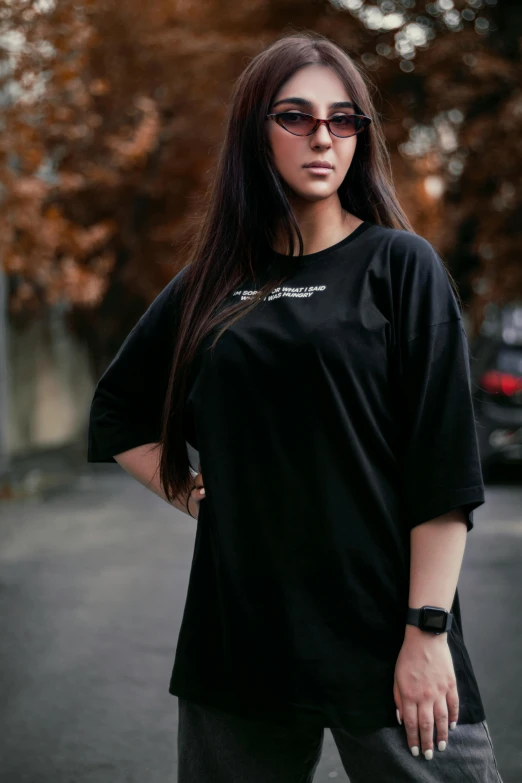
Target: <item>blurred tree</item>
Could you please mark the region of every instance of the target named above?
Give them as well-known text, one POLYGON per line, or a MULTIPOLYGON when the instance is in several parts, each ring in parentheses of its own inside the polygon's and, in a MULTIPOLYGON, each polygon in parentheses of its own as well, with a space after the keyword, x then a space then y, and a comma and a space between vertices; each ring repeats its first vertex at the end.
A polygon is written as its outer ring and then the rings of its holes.
POLYGON ((71 322, 89 343, 96 375, 116 350, 122 338, 151 299, 183 263, 183 244, 201 207, 222 133, 223 114, 233 82, 248 60, 281 33, 310 28, 333 38, 364 64, 378 86, 377 107, 384 120, 397 188, 417 230, 439 246, 460 282, 468 282, 477 324, 485 298, 510 298, 522 288, 515 247, 520 232, 515 218, 520 201, 520 124, 522 120, 518 11, 477 0, 424 4, 424 13, 415 10, 413 0, 383 0, 373 5, 359 0, 253 0, 230 5, 208 0, 195 4, 175 0, 159 0, 144 6, 133 0, 118 5, 102 0, 64 4, 49 0, 13 0, 0 11, 0 103, 3 107, 0 146, 0 257, 11 282, 10 317, 21 324, 47 303, 62 301, 70 306, 71 322))

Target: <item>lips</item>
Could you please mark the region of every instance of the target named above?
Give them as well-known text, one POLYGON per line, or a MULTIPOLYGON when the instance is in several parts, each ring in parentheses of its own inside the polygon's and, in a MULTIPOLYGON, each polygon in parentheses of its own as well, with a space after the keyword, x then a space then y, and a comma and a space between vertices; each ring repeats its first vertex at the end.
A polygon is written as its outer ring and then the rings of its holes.
POLYGON ((315 161, 313 162, 305 165, 304 167, 315 168, 327 168, 331 170, 332 166, 329 162, 323 161, 315 161))

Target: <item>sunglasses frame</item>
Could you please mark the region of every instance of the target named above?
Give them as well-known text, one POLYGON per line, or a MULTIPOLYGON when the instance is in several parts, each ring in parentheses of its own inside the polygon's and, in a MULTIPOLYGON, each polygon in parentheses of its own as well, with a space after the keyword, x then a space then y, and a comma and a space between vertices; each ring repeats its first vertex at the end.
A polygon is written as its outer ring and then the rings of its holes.
POLYGON ((272 119, 281 127, 288 132, 295 136, 306 137, 312 135, 321 124, 325 124, 327 127, 330 133, 338 138, 350 138, 358 134, 367 129, 372 121, 370 117, 360 114, 354 114, 348 116, 354 116, 365 121, 365 122, 359 130, 347 136, 340 136, 333 131, 330 124, 334 118, 330 120, 317 118, 305 112, 285 111, 266 115, 266 119, 272 119), (283 125, 277 118, 285 114, 298 114, 315 120, 315 124, 310 133, 304 134, 298 134, 293 132, 283 125))

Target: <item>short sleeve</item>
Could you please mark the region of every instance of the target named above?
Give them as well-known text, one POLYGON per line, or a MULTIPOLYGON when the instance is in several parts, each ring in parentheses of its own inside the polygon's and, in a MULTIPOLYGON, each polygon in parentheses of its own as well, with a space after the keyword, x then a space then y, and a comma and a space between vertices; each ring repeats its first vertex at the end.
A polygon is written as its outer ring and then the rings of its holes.
POLYGON ((399 476, 402 496, 410 528, 458 508, 465 511, 468 531, 474 527, 473 510, 485 503, 483 479, 472 397, 468 341, 457 300, 442 262, 425 239, 418 246, 420 252, 409 259, 409 269, 403 269, 402 299, 398 309, 401 314, 397 327, 399 387, 398 399, 400 420, 399 476))
POLYGON ((87 462, 115 462, 114 455, 147 443, 154 443, 160 441, 163 408, 170 372, 179 317, 180 286, 185 267, 169 282, 152 303, 125 339, 118 352, 97 383, 91 405, 89 417, 87 462))

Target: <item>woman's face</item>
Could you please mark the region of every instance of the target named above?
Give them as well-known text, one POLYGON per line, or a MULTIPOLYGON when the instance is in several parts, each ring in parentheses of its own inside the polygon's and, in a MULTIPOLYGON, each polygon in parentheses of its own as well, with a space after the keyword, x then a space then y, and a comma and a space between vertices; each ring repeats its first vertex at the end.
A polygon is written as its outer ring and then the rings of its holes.
MULTIPOLYGON (((357 144, 357 135, 341 138, 330 133, 327 127, 322 123, 311 136, 295 136, 272 120, 268 120, 268 137, 276 167, 281 177, 295 195, 310 202, 326 199, 333 195, 341 185, 351 164, 357 144), (322 174, 314 172, 305 166, 315 161, 327 161, 333 167, 322 174)), ((334 115, 355 113, 355 108, 340 79, 331 69, 323 65, 311 65, 300 68, 282 87, 275 97, 268 113, 300 111, 324 119, 331 119, 334 115), (341 101, 343 106, 332 106, 341 101)))

